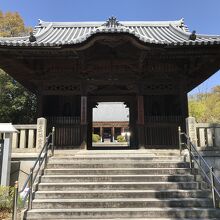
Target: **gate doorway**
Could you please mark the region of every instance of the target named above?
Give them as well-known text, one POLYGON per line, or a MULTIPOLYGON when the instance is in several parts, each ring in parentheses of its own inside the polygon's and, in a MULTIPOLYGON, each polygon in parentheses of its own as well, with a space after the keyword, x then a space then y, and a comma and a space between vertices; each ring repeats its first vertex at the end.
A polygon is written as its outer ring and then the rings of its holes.
POLYGON ((105 97, 96 97, 92 96, 88 102, 88 121, 87 144, 87 148, 90 149, 100 150, 103 149, 131 149, 135 147, 135 135, 136 137, 134 126, 135 128, 134 109, 134 103, 131 97, 105 97))

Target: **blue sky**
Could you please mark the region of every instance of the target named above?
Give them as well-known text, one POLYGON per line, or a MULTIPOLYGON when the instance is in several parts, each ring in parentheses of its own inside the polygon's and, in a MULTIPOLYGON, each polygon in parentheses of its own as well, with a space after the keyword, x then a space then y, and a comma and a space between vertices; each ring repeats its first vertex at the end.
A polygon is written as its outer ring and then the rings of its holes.
MULTIPOLYGON (((39 19, 47 21, 103 21, 112 15, 116 16, 120 20, 177 20, 184 18, 186 23, 191 31, 195 29, 197 33, 208 34, 220 34, 220 0, 144 0, 0 0, 0 10, 4 11, 18 11, 24 20, 26 25, 33 26, 37 24, 39 19)), ((220 71, 213 76, 192 92, 192 93, 205 92, 216 85, 220 85, 220 71)))

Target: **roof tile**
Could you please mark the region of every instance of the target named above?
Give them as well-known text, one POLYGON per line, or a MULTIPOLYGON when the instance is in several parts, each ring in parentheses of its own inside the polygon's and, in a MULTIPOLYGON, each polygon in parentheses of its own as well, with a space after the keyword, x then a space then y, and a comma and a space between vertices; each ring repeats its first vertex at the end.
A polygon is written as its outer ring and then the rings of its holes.
POLYGON ((119 22, 112 25, 107 25, 107 22, 47 22, 40 20, 39 25, 35 26, 33 33, 37 40, 33 43, 29 43, 29 36, 23 37, 0 38, 0 45, 7 46, 37 46, 41 47, 48 46, 60 46, 68 44, 78 44, 87 40, 91 36, 97 33, 127 33, 135 36, 144 42, 149 43, 159 44, 166 45, 197 45, 220 44, 220 36, 208 35, 195 35, 197 36, 195 41, 189 40, 190 32, 189 33, 188 28, 184 23, 183 19, 177 21, 155 21, 150 22, 142 21, 131 22, 125 21, 119 22))

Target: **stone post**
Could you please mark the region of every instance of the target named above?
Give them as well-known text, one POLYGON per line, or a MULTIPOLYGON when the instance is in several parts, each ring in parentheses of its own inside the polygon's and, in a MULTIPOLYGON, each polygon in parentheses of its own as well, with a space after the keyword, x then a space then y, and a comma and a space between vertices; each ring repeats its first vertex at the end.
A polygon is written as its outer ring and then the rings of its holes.
POLYGON ((193 143, 196 148, 197 146, 197 138, 196 125, 196 121, 194 117, 189 117, 187 118, 186 119, 186 130, 187 134, 190 138, 191 142, 193 143))
POLYGON ((3 133, 4 133, 3 141, 1 141, 0 152, 0 175, 1 185, 5 186, 9 186, 10 180, 11 163, 12 137, 12 133, 17 132, 18 132, 13 126, 11 123, 0 123, 0 132, 3 133))
POLYGON ((37 132, 36 137, 37 135, 36 140, 36 148, 39 149, 43 148, 44 145, 46 141, 46 136, 47 120, 44 118, 38 118, 37 121, 37 132))
POLYGON ((4 139, 2 143, 1 141, 0 160, 0 168, 1 170, 0 175, 1 185, 6 186, 8 186, 10 182, 10 178, 11 162, 12 141, 12 133, 17 132, 17 130, 13 127, 11 123, 0 123, 0 132, 3 133, 4 133, 4 139))
POLYGON ((18 133, 13 133, 12 136, 12 147, 13 149, 17 149, 18 147, 18 133))
POLYGON ((26 148, 26 141, 27 143, 26 136, 26 131, 27 130, 23 129, 21 130, 20 131, 20 140, 19 144, 20 148, 26 148))
POLYGON ((10 180, 11 161, 11 157, 12 143, 12 133, 5 133, 4 144, 3 149, 4 147, 3 154, 2 168, 1 185, 5 186, 9 186, 10 180))

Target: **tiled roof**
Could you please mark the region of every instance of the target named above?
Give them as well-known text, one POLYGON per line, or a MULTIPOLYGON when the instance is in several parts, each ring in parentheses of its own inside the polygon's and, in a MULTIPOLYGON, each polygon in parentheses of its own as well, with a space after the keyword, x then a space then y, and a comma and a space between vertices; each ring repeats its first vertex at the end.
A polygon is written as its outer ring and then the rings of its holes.
POLYGON ((105 22, 46 22, 40 20, 38 26, 35 27, 33 32, 34 38, 34 42, 30 42, 29 36, 23 37, 0 38, 0 45, 5 46, 50 46, 52 47, 57 46, 77 44, 81 43, 87 40, 89 37, 98 33, 126 33, 132 35, 136 37, 141 41, 147 43, 167 45, 197 45, 220 44, 220 36, 208 35, 203 35, 195 34, 193 40, 192 34, 184 23, 183 19, 176 21, 158 21, 153 22, 139 21, 134 21, 130 22, 126 21, 118 22, 115 17, 111 17, 105 22))

